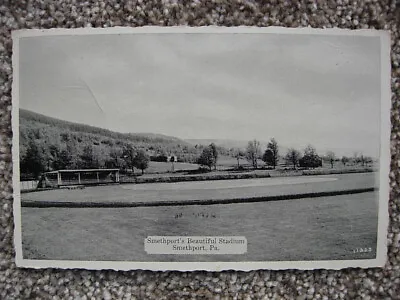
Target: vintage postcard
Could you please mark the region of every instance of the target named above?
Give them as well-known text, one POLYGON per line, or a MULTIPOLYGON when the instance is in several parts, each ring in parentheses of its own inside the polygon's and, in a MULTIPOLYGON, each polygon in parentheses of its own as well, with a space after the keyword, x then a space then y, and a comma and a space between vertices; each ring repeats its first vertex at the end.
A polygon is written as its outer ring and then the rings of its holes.
POLYGON ((388 32, 364 30, 262 28, 244 27, 144 27, 136 28, 26 30, 13 32, 13 169, 16 264, 20 267, 86 268, 90 269, 209 270, 300 269, 360 267, 380 267, 385 264, 388 217, 390 145, 390 39, 388 32))

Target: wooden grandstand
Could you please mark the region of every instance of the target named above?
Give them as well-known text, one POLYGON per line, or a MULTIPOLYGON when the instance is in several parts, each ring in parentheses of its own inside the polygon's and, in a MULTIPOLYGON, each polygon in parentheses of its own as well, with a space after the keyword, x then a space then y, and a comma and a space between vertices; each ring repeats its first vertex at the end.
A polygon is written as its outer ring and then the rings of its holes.
POLYGON ((43 173, 43 174, 38 184, 38 188, 59 187, 67 186, 86 185, 93 185, 115 183, 120 183, 120 169, 76 169, 74 170, 57 170, 43 173))

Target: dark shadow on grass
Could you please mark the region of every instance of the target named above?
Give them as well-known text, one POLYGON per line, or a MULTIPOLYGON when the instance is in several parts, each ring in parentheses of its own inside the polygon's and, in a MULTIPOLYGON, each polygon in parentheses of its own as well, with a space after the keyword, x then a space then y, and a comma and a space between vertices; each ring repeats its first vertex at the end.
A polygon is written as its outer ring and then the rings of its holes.
POLYGON ((312 198, 343 195, 363 193, 376 191, 376 188, 364 188, 360 189, 354 189, 339 191, 335 191, 311 193, 280 195, 246 198, 228 199, 222 199, 212 200, 214 199, 200 200, 174 201, 128 202, 97 202, 93 201, 89 202, 80 202, 30 201, 21 201, 21 207, 47 208, 53 207, 74 208, 86 208, 90 207, 97 208, 113 208, 136 207, 147 207, 170 206, 206 205, 241 203, 252 203, 261 202, 278 201, 299 199, 306 198, 312 198))

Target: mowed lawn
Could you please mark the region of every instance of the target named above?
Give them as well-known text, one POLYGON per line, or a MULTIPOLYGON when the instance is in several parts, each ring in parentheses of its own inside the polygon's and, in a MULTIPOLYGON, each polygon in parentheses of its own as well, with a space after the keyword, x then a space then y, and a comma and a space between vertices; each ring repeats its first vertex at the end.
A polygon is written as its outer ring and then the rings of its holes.
MULTIPOLYGON (((166 162, 158 162, 150 161, 148 167, 145 171, 146 174, 163 173, 171 172, 172 170, 172 163, 166 162)), ((177 162, 175 163, 174 164, 174 171, 191 170, 196 170, 200 167, 196 164, 186 163, 177 162)), ((142 171, 140 170, 135 169, 135 173, 136 172, 140 173, 142 171)))
POLYGON ((377 191, 351 195, 257 203, 199 206, 116 208, 22 208, 22 230, 23 254, 25 259, 88 260, 155 261, 251 261, 364 259, 376 257, 377 225, 377 191), (148 255, 144 250, 144 239, 149 235, 216 236, 245 236, 248 241, 248 253, 241 255, 213 255, 205 256, 177 255, 148 255), (370 253, 353 253, 354 248, 372 248, 370 253))
POLYGON ((308 193, 329 192, 356 189, 374 188, 377 184, 376 179, 376 174, 372 173, 357 173, 355 174, 321 175, 319 176, 300 176, 269 178, 203 181, 168 183, 125 184, 117 185, 85 187, 85 189, 61 190, 53 190, 22 194, 21 198, 24 203, 37 201, 54 202, 71 202, 75 203, 100 202, 114 203, 131 202, 174 201, 231 199, 285 195, 308 193))
MULTIPOLYGON (((238 162, 236 158, 224 155, 220 155, 217 161, 217 168, 220 170, 235 168, 238 166, 238 162)), ((251 164, 246 158, 242 157, 240 158, 239 159, 239 165, 246 168, 252 168, 251 164)), ((260 166, 264 166, 265 163, 261 160, 258 160, 259 167, 260 166)))

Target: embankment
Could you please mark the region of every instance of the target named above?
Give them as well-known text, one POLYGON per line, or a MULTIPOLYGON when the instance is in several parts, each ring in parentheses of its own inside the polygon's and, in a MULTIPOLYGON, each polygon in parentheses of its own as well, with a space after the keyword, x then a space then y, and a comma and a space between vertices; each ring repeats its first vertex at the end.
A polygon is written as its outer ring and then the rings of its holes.
POLYGON ((137 207, 147 207, 170 206, 208 205, 226 204, 241 203, 249 203, 264 202, 288 200, 334 196, 356 194, 376 191, 376 188, 370 187, 372 188, 365 188, 323 192, 315 192, 296 194, 275 195, 259 197, 224 199, 213 199, 174 201, 176 200, 162 201, 138 201, 134 202, 130 201, 122 202, 121 201, 115 202, 114 201, 104 202, 88 201, 90 202, 74 201, 21 201, 21 207, 46 208, 54 207, 71 208, 90 208, 88 207, 97 208, 114 208, 137 207))
POLYGON ((240 173, 236 172, 213 173, 209 173, 198 175, 177 175, 153 177, 129 177, 121 178, 121 183, 161 183, 193 181, 223 180, 250 179, 276 177, 299 176, 325 175, 336 174, 359 173, 374 172, 375 170, 371 168, 359 168, 355 169, 343 169, 339 170, 335 169, 325 169, 303 170, 271 170, 267 171, 263 170, 259 170, 250 172, 244 172, 240 173))

